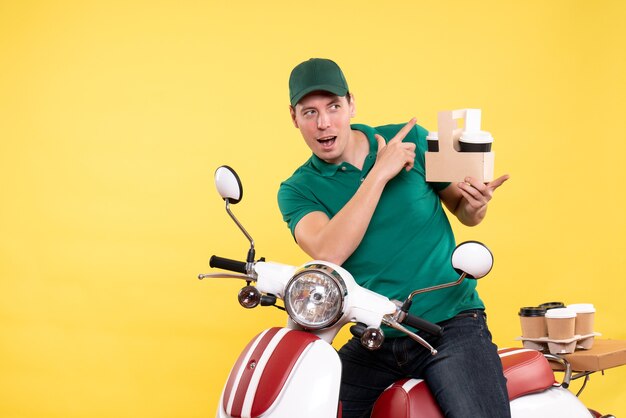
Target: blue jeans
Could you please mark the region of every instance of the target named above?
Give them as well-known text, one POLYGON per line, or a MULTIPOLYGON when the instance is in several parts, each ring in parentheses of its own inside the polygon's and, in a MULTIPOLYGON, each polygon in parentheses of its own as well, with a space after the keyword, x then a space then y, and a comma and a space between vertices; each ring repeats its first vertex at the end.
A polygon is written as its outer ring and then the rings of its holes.
POLYGON ((434 357, 429 351, 408 337, 388 339, 378 351, 370 351, 363 347, 358 339, 352 338, 339 351, 343 369, 340 396, 343 407, 343 418, 369 417, 374 403, 383 390, 399 379, 408 377, 424 379, 446 417, 453 418, 463 417, 482 418, 495 417, 500 418, 511 417, 506 384, 501 363, 486 323, 486 316, 483 310, 471 310, 463 312, 451 319, 440 323, 443 328, 443 335, 439 338, 423 332, 417 333, 439 351, 434 357))

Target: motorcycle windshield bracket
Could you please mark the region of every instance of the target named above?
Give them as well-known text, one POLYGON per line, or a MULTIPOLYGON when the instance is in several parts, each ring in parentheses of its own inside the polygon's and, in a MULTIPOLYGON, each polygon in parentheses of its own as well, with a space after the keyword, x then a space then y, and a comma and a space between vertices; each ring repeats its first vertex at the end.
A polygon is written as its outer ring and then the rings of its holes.
POLYGON ((254 262, 255 254, 255 246, 254 241, 250 234, 246 230, 243 226, 238 220, 232 212, 230 208, 230 202, 228 198, 225 199, 225 208, 227 212, 231 218, 242 232, 248 240, 250 244, 250 248, 248 252, 247 260, 247 266, 248 272, 250 271, 252 266, 254 262))

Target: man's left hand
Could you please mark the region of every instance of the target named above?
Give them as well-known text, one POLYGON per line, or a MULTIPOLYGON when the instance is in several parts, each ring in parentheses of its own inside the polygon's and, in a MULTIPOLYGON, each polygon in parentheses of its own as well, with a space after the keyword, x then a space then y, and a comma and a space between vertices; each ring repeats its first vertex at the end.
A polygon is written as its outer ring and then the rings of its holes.
POLYGON ((458 183, 458 187, 467 203, 471 208, 477 211, 487 206, 487 205, 492 198, 494 191, 509 179, 509 175, 504 175, 486 184, 482 183, 471 177, 467 177, 464 182, 458 183))
POLYGON ((465 225, 470 226, 478 225, 484 218, 486 214, 488 204, 492 198, 494 191, 510 178, 507 174, 501 177, 488 183, 483 183, 471 177, 467 177, 464 182, 452 184, 438 193, 445 206, 465 225))

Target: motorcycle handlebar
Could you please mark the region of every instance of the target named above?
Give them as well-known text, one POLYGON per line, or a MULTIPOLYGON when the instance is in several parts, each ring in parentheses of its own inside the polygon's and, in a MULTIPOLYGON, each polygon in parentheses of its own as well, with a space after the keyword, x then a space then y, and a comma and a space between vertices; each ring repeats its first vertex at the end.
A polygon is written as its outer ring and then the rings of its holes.
POLYGON ((409 313, 407 313, 405 318, 402 323, 416 329, 422 330, 436 336, 441 336, 443 331, 442 327, 434 323, 425 320, 409 313))
POLYGON ((245 274, 247 273, 246 266, 247 263, 242 261, 234 260, 213 255, 210 259, 209 266, 213 268, 220 268, 220 269, 232 271, 245 274))

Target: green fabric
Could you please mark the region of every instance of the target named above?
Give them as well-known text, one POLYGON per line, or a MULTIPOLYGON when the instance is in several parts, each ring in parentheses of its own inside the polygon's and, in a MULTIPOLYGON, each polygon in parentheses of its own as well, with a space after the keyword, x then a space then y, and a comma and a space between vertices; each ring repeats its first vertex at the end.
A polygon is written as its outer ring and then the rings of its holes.
MULTIPOLYGON (((424 153, 427 147, 425 138, 428 132, 420 126, 415 126, 404 139, 417 144, 415 165, 409 172, 402 170, 397 176, 387 183, 363 240, 355 251, 342 266, 348 270, 360 285, 393 299, 403 300, 413 290, 456 280, 458 276, 451 266, 450 257, 455 245, 453 233, 437 193, 450 183, 426 183, 424 153)), ((278 203, 284 219, 293 233, 296 225, 307 214, 314 211, 325 212, 331 219, 350 200, 374 164, 378 147, 374 134, 378 133, 389 141, 404 125, 387 125, 374 128, 358 124, 351 127, 366 134, 370 143, 370 151, 361 170, 345 162, 338 165, 328 164, 314 155, 289 178, 281 184, 278 194, 278 203)), ((416 296, 410 312, 432 322, 439 322, 449 319, 465 309, 485 308, 475 289, 476 281, 466 280, 461 285, 416 296)), ((386 337, 405 335, 394 330, 385 329, 386 337)))
POLYGON ((338 96, 345 96, 348 91, 348 87, 347 82, 339 66, 334 62, 328 59, 312 58, 307 61, 301 63, 292 70, 289 81, 290 102, 293 107, 306 95, 315 91, 326 91, 338 96))

